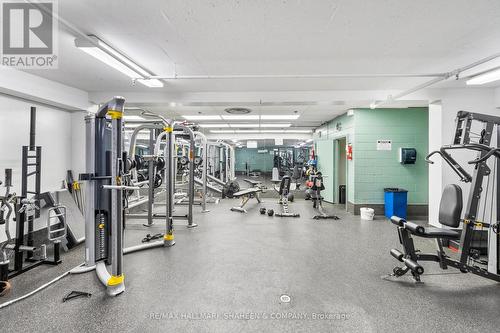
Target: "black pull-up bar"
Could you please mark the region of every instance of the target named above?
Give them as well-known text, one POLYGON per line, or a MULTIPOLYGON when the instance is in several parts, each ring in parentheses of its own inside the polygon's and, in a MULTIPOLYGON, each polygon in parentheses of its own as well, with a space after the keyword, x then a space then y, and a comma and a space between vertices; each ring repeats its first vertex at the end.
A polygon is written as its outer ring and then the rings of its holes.
POLYGON ((34 151, 35 149, 35 145, 36 125, 36 107, 32 106, 31 108, 30 117, 30 130, 29 145, 29 149, 30 151, 34 151))

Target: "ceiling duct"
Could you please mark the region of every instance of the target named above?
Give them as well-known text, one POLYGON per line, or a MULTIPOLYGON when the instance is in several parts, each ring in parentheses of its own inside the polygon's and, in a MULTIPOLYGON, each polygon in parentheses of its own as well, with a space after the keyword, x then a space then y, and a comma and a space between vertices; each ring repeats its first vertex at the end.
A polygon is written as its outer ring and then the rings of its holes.
POLYGON ((225 112, 230 114, 239 115, 248 114, 252 112, 252 110, 248 108, 236 107, 230 107, 232 108, 227 108, 224 110, 225 112))

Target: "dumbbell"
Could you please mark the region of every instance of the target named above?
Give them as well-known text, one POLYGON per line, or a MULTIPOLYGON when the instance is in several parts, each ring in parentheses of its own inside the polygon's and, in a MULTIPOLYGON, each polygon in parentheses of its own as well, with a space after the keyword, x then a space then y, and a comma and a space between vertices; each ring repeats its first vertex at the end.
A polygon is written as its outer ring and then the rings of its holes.
POLYGON ((268 217, 269 216, 273 216, 274 214, 274 210, 273 209, 269 209, 267 212, 268 217))
POLYGON ((260 207, 260 214, 264 215, 265 213, 266 215, 266 208, 262 207, 261 209, 260 207))

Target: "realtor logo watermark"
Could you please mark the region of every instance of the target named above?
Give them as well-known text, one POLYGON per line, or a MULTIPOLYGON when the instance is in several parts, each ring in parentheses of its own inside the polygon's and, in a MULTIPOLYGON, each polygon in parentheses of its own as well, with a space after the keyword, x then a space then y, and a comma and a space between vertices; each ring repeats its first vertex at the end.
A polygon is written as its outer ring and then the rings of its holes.
POLYGON ((1 8, 1 64, 3 66, 21 69, 56 69, 58 65, 58 52, 57 5, 57 0, 44 0, 27 2, 18 0, 0 0, 1 8))

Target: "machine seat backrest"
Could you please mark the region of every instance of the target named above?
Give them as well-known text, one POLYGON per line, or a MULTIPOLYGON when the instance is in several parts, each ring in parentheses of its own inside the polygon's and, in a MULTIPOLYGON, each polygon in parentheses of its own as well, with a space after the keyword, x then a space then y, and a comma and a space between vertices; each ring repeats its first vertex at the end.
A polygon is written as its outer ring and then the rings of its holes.
POLYGON ((284 194, 288 194, 290 190, 291 180, 290 176, 286 175, 282 178, 280 185, 279 192, 280 195, 284 194))
POLYGON ((440 203, 439 212, 439 222, 444 225, 454 228, 456 228, 459 226, 463 205, 462 190, 458 185, 454 184, 450 184, 445 187, 443 191, 440 203))

